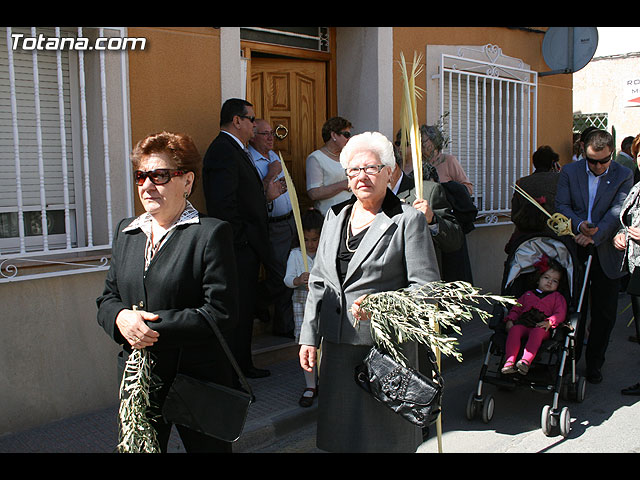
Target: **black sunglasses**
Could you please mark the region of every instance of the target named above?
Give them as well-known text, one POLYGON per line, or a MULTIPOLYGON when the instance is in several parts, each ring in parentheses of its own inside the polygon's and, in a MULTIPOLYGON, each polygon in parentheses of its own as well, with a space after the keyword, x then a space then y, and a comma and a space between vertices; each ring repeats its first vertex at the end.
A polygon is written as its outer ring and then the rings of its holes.
POLYGON ((254 123, 256 118, 255 116, 239 115, 238 115, 239 117, 244 118, 249 120, 253 123, 254 123))
POLYGON ((594 164, 598 164, 598 163, 602 164, 606 164, 607 163, 611 160, 612 154, 611 152, 607 157, 598 160, 587 157, 585 153, 585 159, 586 159, 588 163, 594 164))
POLYGON ((337 132, 338 135, 342 135, 343 137, 347 139, 351 137, 351 132, 347 131, 343 131, 341 132, 337 132))
POLYGON ((144 171, 138 170, 134 171, 134 183, 139 186, 143 185, 147 177, 148 177, 154 185, 163 185, 168 183, 172 177, 184 175, 186 172, 182 170, 172 169, 157 169, 150 171, 144 171))

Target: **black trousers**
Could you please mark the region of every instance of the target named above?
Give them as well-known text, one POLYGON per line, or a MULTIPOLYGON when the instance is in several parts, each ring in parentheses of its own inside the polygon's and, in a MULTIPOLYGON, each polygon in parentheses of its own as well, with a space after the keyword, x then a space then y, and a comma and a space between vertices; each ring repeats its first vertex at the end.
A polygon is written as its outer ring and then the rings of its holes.
MULTIPOLYGON (((611 333, 615 324, 617 313, 618 297, 620 286, 620 279, 610 279, 602 270, 596 249, 588 250, 593 255, 590 270, 588 274, 588 282, 584 297, 580 322, 576 334, 576 362, 581 358, 586 328, 588 309, 591 317, 585 355, 587 371, 601 369, 605 361, 605 353, 609 343, 611 333), (587 301, 590 307, 586 309, 587 301)), ((578 255, 581 260, 587 260, 588 254, 586 249, 578 247, 578 255)))
POLYGON ((255 316, 255 310, 260 260, 258 255, 250 245, 246 244, 244 246, 236 247, 235 251, 238 275, 239 307, 239 317, 238 324, 233 334, 232 346, 231 347, 237 362, 241 370, 245 371, 253 367, 251 351, 251 347, 253 328, 253 323, 255 316))

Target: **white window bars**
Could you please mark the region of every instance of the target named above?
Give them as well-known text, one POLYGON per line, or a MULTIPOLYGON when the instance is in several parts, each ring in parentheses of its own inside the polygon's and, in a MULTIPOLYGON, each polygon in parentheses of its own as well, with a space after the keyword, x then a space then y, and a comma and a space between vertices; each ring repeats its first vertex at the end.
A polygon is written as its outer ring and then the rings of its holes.
POLYGON ((500 47, 489 44, 480 48, 460 47, 455 55, 441 54, 439 81, 440 111, 445 135, 450 139, 446 152, 457 157, 474 186, 474 201, 479 211, 478 217, 485 220, 477 226, 501 224, 509 222, 513 185, 517 179, 530 173, 530 159, 536 147, 537 111, 537 73, 526 68, 521 60, 503 55, 500 47))
POLYGON ((128 159, 130 147, 129 135, 126 50, 97 49, 100 39, 120 40, 126 34, 122 28, 42 28, 6 27, 5 35, 0 35, 0 282, 65 275, 109 268, 107 258, 113 234, 114 219, 132 213, 130 169, 128 159))

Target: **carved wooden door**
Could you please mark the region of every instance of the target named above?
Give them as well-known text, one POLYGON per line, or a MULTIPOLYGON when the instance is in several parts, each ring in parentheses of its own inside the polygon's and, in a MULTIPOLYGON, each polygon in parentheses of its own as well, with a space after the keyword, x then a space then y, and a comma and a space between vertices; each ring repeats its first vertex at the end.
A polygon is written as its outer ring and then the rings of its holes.
POLYGON ((299 203, 302 211, 312 205, 306 194, 306 176, 305 171, 306 157, 313 151, 322 145, 321 128, 326 119, 327 106, 326 95, 326 66, 325 62, 293 59, 252 57, 251 61, 250 74, 251 81, 248 100, 253 104, 256 117, 267 120, 276 134, 274 141, 274 152, 280 152, 295 185, 299 203))

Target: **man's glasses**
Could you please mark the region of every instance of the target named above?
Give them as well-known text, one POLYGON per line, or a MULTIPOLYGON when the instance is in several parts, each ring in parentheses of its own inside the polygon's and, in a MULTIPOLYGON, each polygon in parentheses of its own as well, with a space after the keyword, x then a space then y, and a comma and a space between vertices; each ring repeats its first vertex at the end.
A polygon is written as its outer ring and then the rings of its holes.
POLYGON ((354 178, 359 175, 360 171, 364 171, 365 174, 370 175, 375 175, 379 173, 386 165, 369 165, 362 167, 353 167, 345 169, 346 175, 350 178, 354 178))
POLYGON ((586 159, 588 163, 595 164, 604 164, 608 163, 611 159, 612 155, 612 153, 605 157, 606 158, 596 160, 586 156, 586 153, 585 155, 585 159, 586 159))
POLYGON ((134 173, 134 183, 140 187, 144 184, 147 177, 148 177, 154 185, 163 185, 168 183, 172 177, 184 175, 186 172, 182 170, 170 169, 157 169, 150 171, 146 171, 136 170, 134 173))
POLYGON ((265 132, 255 132, 256 135, 264 135, 265 137, 274 136, 275 136, 275 132, 273 131, 267 131, 265 132))
POLYGON ((247 119, 251 121, 252 123, 255 122, 256 117, 254 116, 240 115, 236 115, 239 117, 247 119))

